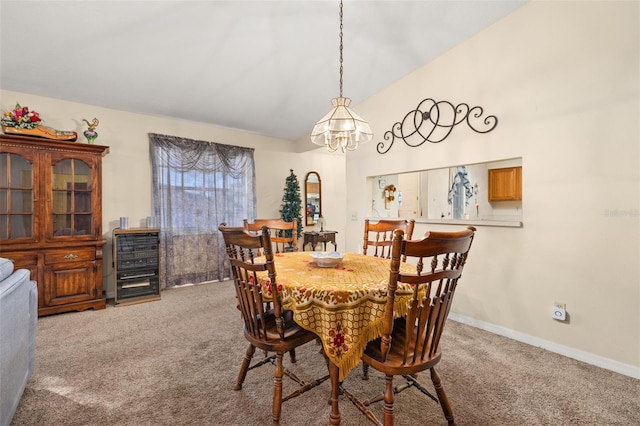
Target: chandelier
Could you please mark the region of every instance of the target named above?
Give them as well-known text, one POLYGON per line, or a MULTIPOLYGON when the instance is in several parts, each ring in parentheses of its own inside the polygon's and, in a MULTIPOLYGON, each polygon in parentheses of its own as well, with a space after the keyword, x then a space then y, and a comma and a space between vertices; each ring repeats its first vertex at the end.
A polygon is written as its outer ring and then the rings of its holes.
POLYGON ((359 143, 364 143, 370 141, 373 136, 369 123, 352 111, 349 107, 351 99, 343 97, 343 5, 342 0, 340 2, 340 31, 339 36, 340 40, 339 53, 340 51, 339 70, 339 97, 332 99, 333 109, 316 123, 311 133, 311 140, 314 144, 326 146, 329 151, 334 152, 340 148, 344 154, 347 150, 351 151, 357 149, 359 143))

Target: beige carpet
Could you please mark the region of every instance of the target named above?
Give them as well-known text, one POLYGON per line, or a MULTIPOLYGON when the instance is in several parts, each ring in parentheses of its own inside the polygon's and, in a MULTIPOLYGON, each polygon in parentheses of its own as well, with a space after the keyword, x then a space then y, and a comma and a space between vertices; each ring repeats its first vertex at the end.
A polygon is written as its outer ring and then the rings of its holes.
MULTIPOLYGON (((232 390, 246 345, 235 304, 232 283, 225 282, 179 288, 162 292, 162 300, 123 307, 109 307, 105 310, 68 313, 40 318, 38 324, 36 367, 11 425, 271 425, 272 368, 268 366, 249 372, 243 391, 232 390)), ((443 358, 439 370, 459 425, 640 425, 640 381, 449 320, 445 334, 443 358)), ((328 382, 283 405, 282 425, 328 425, 330 386, 328 382)), ((438 405, 411 388, 396 398, 396 425, 446 425, 438 405)), ((301 378, 309 379, 325 374, 326 368, 318 346, 313 342, 298 350, 298 363, 290 366, 301 378)), ((373 371, 370 382, 361 381, 359 366, 344 381, 351 391, 372 395, 383 389, 383 378, 373 371)), ((341 399, 342 425, 366 425, 371 424, 345 399, 341 399)), ((285 379, 285 387, 292 388, 291 382, 285 379)))

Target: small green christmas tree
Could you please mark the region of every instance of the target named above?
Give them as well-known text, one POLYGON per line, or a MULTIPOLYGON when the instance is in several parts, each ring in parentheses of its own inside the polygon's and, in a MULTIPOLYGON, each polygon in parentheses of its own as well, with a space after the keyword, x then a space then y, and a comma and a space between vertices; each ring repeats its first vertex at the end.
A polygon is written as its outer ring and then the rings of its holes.
POLYGON ((294 174, 293 169, 290 169, 290 174, 286 179, 280 212, 282 219, 287 222, 291 222, 295 217, 297 220, 297 234, 299 238, 303 229, 301 212, 302 202, 300 192, 300 186, 296 175, 294 174))

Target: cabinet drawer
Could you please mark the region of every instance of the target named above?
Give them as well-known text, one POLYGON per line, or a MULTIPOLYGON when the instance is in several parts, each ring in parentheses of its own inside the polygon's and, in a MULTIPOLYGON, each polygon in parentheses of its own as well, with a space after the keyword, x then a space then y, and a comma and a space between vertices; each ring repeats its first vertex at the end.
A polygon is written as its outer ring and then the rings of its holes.
POLYGON ((35 281, 39 281, 38 268, 38 252, 22 251, 13 252, 7 251, 0 252, 0 256, 10 259, 14 264, 14 270, 22 269, 26 269, 30 271, 30 279, 35 281))
POLYGON ((14 268, 17 269, 24 268, 30 266, 37 265, 37 261, 38 257, 36 252, 6 252, 4 251, 0 253, 1 256, 10 260, 14 263, 14 268))
POLYGON ((45 252, 45 264, 49 264, 67 262, 90 261, 95 260, 95 255, 96 251, 95 248, 70 248, 68 249, 53 250, 45 252))

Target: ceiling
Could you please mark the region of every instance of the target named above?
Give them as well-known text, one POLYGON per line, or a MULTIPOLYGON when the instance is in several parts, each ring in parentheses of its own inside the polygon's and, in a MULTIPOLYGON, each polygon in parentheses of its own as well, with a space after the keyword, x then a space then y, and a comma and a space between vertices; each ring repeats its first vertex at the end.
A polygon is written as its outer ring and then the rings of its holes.
MULTIPOLYGON (((23 1, 1 0, 0 8, 0 88, 149 115, 181 118, 295 141, 308 135, 315 122, 330 110, 330 99, 339 95, 339 0, 216 1, 23 1)), ((520 7, 526 0, 489 1, 425 0, 402 1, 344 0, 344 96, 352 98, 355 112, 357 104, 520 7)))

